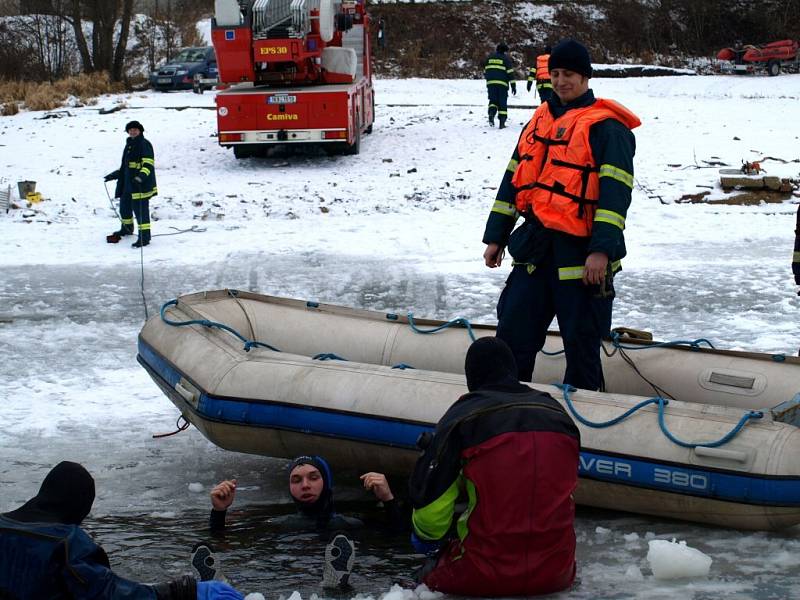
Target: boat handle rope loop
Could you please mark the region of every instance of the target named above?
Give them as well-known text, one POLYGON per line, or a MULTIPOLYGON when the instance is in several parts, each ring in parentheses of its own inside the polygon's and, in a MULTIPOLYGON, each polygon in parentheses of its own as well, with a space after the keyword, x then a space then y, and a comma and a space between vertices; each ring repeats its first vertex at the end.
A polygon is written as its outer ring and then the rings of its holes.
POLYGON ((162 321, 169 325, 177 327, 195 325, 200 325, 211 328, 218 328, 228 332, 244 342, 244 351, 248 352, 253 347, 263 347, 279 353, 280 350, 266 343, 247 339, 230 326, 206 319, 196 319, 185 321, 172 321, 167 318, 165 314, 166 309, 170 306, 177 306, 179 300, 173 299, 163 304, 160 313, 162 321))
MULTIPOLYGON (((700 349, 702 343, 712 349, 716 348, 708 339, 700 338, 693 340, 678 340, 654 343, 640 346, 636 345, 625 345, 620 341, 621 337, 618 332, 612 331, 610 338, 611 343, 614 348, 625 350, 643 350, 655 348, 666 347, 688 346, 694 350, 700 349)), ((564 349, 553 352, 549 352, 542 349, 541 353, 548 356, 556 356, 564 353, 564 349)))
POLYGON ((705 447, 712 448, 721 446, 732 440, 751 419, 763 419, 763 411, 751 410, 744 413, 734 428, 720 439, 712 442, 686 442, 675 437, 669 430, 665 421, 665 408, 669 404, 669 400, 659 396, 641 402, 616 418, 602 422, 593 422, 580 415, 572 402, 571 394, 578 389, 568 384, 553 383, 553 385, 562 390, 565 402, 573 416, 584 425, 594 428, 604 428, 616 425, 647 405, 658 404, 658 420, 662 433, 671 441, 679 446, 687 448, 705 447))
POLYGON ((466 328, 471 341, 476 341, 476 338, 469 320, 463 317, 455 318, 432 329, 424 330, 419 328, 414 321, 413 313, 408 311, 407 316, 409 325, 415 333, 424 334, 433 334, 450 327, 457 326, 461 326, 466 328))

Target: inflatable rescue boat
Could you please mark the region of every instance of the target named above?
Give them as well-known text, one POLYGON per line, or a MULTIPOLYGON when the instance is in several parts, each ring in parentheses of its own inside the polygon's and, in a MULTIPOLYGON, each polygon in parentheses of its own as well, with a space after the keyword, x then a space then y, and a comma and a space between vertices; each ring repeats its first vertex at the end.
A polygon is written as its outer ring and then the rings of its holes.
MULTIPOLYGON (((306 453, 320 453, 338 467, 408 474, 418 454, 416 441, 422 432, 431 430, 448 407, 467 390, 462 366, 471 339, 494 334, 493 326, 471 324, 462 318, 449 322, 415 319, 413 315, 373 312, 231 290, 220 290, 182 296, 165 304, 144 326, 138 338, 138 360, 185 418, 217 446, 234 451, 287 458, 306 453)), ((705 348, 702 341, 659 343, 618 334, 604 346, 605 392, 576 390, 556 384, 563 378, 564 361, 560 337, 553 332, 537 361, 534 386, 565 404, 581 430, 580 484, 575 498, 580 504, 745 529, 779 529, 800 523, 800 358, 705 348)))

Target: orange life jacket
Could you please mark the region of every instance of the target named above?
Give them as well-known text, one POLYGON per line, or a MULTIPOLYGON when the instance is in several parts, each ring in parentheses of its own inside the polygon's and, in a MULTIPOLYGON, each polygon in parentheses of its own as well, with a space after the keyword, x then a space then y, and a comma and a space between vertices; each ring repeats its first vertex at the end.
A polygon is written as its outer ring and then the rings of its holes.
POLYGON ((536 81, 550 81, 551 77, 550 76, 548 65, 550 55, 548 54, 538 55, 536 61, 536 81))
POLYGON ((599 169, 593 157, 589 139, 590 127, 600 121, 611 118, 619 121, 631 130, 641 124, 637 116, 616 101, 598 98, 591 106, 569 110, 558 119, 554 119, 547 104, 543 103, 535 112, 518 142, 519 164, 511 181, 517 190, 516 205, 520 213, 533 212, 545 227, 583 237, 590 237, 599 195, 599 169))

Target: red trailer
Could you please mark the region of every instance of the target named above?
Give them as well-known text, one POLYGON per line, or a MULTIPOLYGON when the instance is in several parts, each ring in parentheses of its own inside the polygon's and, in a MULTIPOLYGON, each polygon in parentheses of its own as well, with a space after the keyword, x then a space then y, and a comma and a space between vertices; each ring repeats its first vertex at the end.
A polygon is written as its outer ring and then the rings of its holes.
POLYGON ((257 154, 276 144, 319 144, 351 154, 359 153, 362 134, 371 133, 374 116, 369 20, 364 0, 216 0, 212 32, 222 90, 216 95, 218 140, 222 147, 232 147, 237 159, 257 154))
POLYGON ((771 76, 777 76, 782 70, 797 71, 800 66, 800 57, 798 53, 799 43, 793 40, 781 40, 758 46, 750 45, 739 48, 725 48, 719 51, 717 58, 723 61, 729 61, 729 71, 743 74, 761 72, 765 71, 771 76))

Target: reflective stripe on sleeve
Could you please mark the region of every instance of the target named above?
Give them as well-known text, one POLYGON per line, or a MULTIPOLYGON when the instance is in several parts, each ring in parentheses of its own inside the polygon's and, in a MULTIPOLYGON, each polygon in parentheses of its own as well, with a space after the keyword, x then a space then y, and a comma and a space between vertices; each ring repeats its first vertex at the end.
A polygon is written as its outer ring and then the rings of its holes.
POLYGON ((615 226, 622 230, 625 230, 625 217, 616 212, 604 209, 597 209, 594 220, 596 222, 604 222, 615 226))
POLYGON ((600 166, 599 173, 599 177, 608 177, 618 181, 632 189, 633 187, 633 175, 619 168, 609 164, 604 164, 600 166))
POLYGON ((504 216, 517 217, 518 213, 515 205, 509 203, 501 200, 495 200, 495 201, 492 207, 491 212, 498 213, 504 215, 504 216))
POLYGON ((800 251, 795 251, 793 254, 793 262, 797 263, 800 262, 800 251))
POLYGON ((506 170, 512 173, 516 171, 519 161, 515 159, 512 158, 509 162, 506 170))

